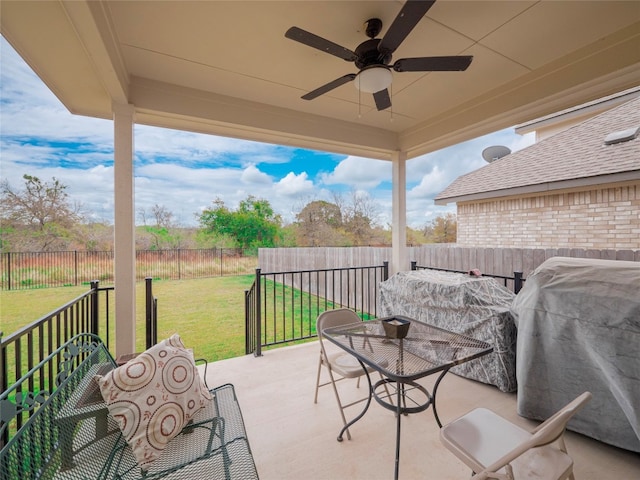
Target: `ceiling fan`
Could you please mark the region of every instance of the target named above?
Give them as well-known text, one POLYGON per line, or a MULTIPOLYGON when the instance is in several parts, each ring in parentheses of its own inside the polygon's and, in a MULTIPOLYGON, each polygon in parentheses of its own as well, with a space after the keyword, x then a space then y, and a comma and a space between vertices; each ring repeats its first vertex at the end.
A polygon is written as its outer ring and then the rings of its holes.
POLYGON ((391 100, 388 89, 392 81, 391 69, 397 72, 458 71, 463 71, 468 68, 473 58, 472 56, 443 56, 408 58, 400 59, 391 64, 392 54, 400 45, 435 2, 422 0, 407 0, 382 39, 375 38, 382 29, 382 20, 375 18, 370 19, 365 22, 368 39, 362 43, 353 51, 295 26, 287 30, 285 37, 354 63, 359 70, 357 74, 351 73, 338 78, 302 96, 306 100, 312 100, 344 84, 356 80, 356 89, 368 93, 372 92, 378 111, 391 107, 391 100))

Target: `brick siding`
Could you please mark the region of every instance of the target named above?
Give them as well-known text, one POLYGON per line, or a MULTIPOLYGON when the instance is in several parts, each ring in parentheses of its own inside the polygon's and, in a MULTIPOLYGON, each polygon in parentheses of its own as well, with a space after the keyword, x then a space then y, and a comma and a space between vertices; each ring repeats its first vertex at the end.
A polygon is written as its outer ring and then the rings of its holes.
POLYGON ((553 194, 478 202, 459 203, 457 207, 457 245, 464 246, 534 248, 555 248, 559 247, 595 249, 640 249, 640 182, 634 184, 602 186, 585 191, 562 192, 553 194))

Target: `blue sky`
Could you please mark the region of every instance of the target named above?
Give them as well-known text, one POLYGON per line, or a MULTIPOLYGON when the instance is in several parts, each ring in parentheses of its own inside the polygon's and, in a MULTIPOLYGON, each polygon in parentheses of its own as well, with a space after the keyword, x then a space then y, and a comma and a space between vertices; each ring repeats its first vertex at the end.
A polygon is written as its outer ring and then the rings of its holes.
MULTIPOLYGON (((376 207, 376 222, 383 227, 391 223, 391 162, 382 161, 213 136, 137 125, 135 129, 135 181, 136 211, 159 204, 171 211, 181 226, 197 225, 196 215, 219 197, 232 209, 249 194, 268 200, 286 222, 294 221, 295 214, 309 201, 322 199, 332 201, 336 193, 347 199, 353 194, 369 196, 376 207)), ((81 203, 85 212, 98 221, 113 223, 113 126, 111 121, 71 115, 4 39, 0 36, 0 177, 9 181, 14 188, 22 187, 24 174, 34 175, 47 182, 54 176, 68 187, 67 191, 73 201, 81 203)), ((515 151, 534 143, 531 135, 519 136, 510 128, 410 160, 407 164, 407 223, 419 229, 439 215, 455 211, 455 204, 444 207, 434 205, 433 198, 457 177, 484 166, 481 151, 489 145, 505 145, 515 151)))

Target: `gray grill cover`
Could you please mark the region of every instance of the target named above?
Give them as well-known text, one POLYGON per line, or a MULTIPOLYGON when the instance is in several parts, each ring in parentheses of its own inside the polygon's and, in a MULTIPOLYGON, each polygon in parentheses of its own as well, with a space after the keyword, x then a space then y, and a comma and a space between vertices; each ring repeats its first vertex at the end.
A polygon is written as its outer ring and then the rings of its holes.
POLYGON ((555 257, 544 262, 530 275, 513 303, 513 312, 518 330, 517 350, 518 412, 522 416, 540 420, 545 419, 584 391, 590 391, 594 397, 571 422, 569 428, 607 443, 634 451, 640 451, 640 263, 632 262, 555 257))
POLYGON ((400 272, 380 284, 380 304, 381 316, 403 315, 442 328, 488 342, 494 347, 494 352, 488 355, 452 368, 451 372, 461 376, 497 386, 501 391, 508 392, 516 390, 515 363, 516 331, 510 311, 510 307, 515 295, 494 279, 487 277, 473 277, 468 275, 430 270, 417 270, 419 271, 400 272))

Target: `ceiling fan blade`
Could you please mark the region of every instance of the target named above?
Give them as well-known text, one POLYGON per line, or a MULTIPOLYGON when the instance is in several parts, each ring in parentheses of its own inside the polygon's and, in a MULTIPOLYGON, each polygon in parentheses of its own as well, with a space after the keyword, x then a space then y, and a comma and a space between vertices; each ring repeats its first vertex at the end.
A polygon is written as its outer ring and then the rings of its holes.
POLYGON ((378 46, 378 51, 386 53, 393 53, 399 46, 432 6, 436 0, 407 0, 399 13, 396 17, 384 36, 378 46))
POLYGON ((349 74, 332 81, 308 93, 300 98, 307 100, 311 100, 316 98, 344 84, 354 80, 357 74, 349 74))
POLYGON ((393 69, 398 72, 415 72, 438 71, 465 71, 472 62, 473 56, 440 56, 438 57, 423 57, 399 59, 393 65, 393 69))
POLYGON ((374 93, 373 95, 376 105, 378 111, 381 111, 391 107, 391 100, 389 94, 388 89, 385 89, 374 93))
POLYGON ((354 52, 348 49, 323 38, 294 26, 294 27, 289 28, 285 34, 285 37, 338 57, 348 61, 355 61, 358 57, 354 52))

